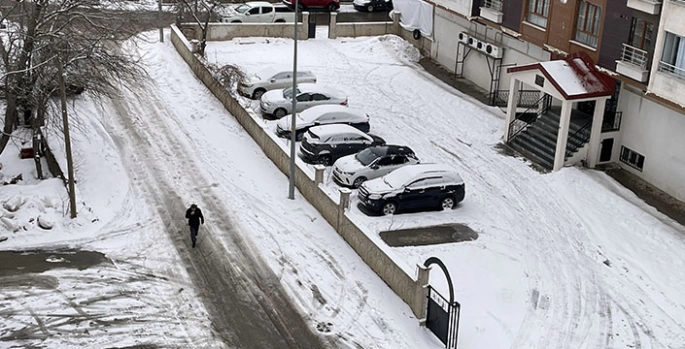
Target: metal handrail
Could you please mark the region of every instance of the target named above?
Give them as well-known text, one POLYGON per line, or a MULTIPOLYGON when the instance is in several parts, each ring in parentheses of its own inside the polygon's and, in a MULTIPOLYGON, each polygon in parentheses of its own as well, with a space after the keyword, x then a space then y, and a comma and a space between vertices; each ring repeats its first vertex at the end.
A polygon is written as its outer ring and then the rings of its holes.
POLYGON ((550 110, 551 104, 551 95, 544 94, 534 105, 527 109, 522 113, 518 114, 514 120, 510 123, 509 128, 509 133, 508 142, 510 142, 531 123, 524 120, 521 120, 521 116, 529 113, 534 110, 537 110, 535 114, 539 116, 545 113, 550 110), (514 128, 516 123, 520 123, 522 122, 525 123, 516 129, 514 128))
MULTIPOLYGON (((577 140, 579 143, 584 144, 588 142, 592 134, 589 132, 584 136, 582 135, 586 130, 590 128, 592 124, 592 120, 590 120, 568 138, 567 143, 571 140, 577 140)), ((580 147, 576 146, 566 152, 565 157, 568 157, 578 150, 580 147)))
MULTIPOLYGON (((541 91, 539 90, 519 90, 518 96, 518 100, 516 106, 522 108, 528 108, 535 105, 540 97, 541 91)), ((502 107, 507 106, 509 97, 511 94, 509 90, 498 90, 488 95, 491 99, 491 106, 498 106, 502 107)))
POLYGON ((502 12, 503 6, 503 1, 501 0, 483 0, 482 3, 482 7, 491 9, 495 11, 502 12))
POLYGON ((648 52, 630 45, 624 43, 621 56, 621 61, 634 65, 641 68, 643 70, 647 70, 648 52))
POLYGON ((658 71, 668 73, 674 75, 679 78, 684 79, 685 79, 685 69, 669 64, 665 62, 661 61, 659 64, 658 71))

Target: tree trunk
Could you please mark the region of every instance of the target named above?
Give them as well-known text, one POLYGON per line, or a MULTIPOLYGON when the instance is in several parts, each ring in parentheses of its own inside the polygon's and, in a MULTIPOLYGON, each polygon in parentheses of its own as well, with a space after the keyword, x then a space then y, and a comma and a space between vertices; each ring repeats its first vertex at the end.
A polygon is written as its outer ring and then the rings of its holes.
POLYGON ((37 115, 32 118, 33 147, 35 165, 37 177, 40 181, 44 179, 42 168, 42 160, 41 162, 42 155, 41 148, 42 150, 41 144, 43 140, 42 137, 41 126, 43 126, 44 114, 44 107, 39 107, 37 111, 37 115))
POLYGON ((62 119, 63 117, 63 131, 65 139, 65 149, 67 164, 68 190, 70 201, 70 216, 72 219, 77 217, 76 201, 74 179, 73 159, 72 157, 67 110, 66 93, 63 71, 63 67, 61 62, 58 62, 58 75, 60 92, 62 119))
POLYGON ((6 100, 7 100, 7 104, 5 116, 5 122, 0 140, 0 153, 3 152, 10 139, 11 134, 16 129, 17 118, 16 97, 12 91, 11 93, 8 89, 6 100))

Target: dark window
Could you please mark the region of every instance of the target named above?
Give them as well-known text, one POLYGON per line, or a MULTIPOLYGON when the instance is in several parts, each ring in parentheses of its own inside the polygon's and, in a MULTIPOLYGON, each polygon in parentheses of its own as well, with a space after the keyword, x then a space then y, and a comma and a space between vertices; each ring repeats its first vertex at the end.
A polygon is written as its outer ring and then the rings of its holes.
POLYGON ((311 95, 307 93, 304 93, 297 96, 297 101, 302 102, 310 101, 311 99, 311 95))
POLYGON ((271 7, 262 7, 262 13, 265 14, 271 13, 273 10, 273 8, 271 7))
POLYGON ((575 39, 577 41, 585 44, 594 48, 597 48, 601 21, 601 8, 598 6, 585 1, 581 1, 579 8, 575 39))
POLYGON ((396 155, 391 158, 391 164, 394 165, 399 165, 403 164, 408 161, 407 160, 406 156, 400 155, 396 155))
POLYGON ((385 166, 392 165, 392 158, 388 156, 381 158, 377 163, 378 166, 385 166))
POLYGON ((620 161, 638 170, 642 171, 644 163, 644 156, 622 145, 621 150, 620 161))
POLYGON ((545 28, 547 27, 547 20, 549 13, 550 0, 529 0, 526 21, 533 24, 545 28))
POLYGON ((256 7, 254 8, 253 8, 249 10, 249 14, 252 15, 259 14, 260 9, 258 8, 260 7, 256 7))
POLYGON ((667 31, 664 40, 664 44, 662 57, 659 66, 659 71, 670 73, 682 78, 685 78, 685 38, 667 31))
POLYGON ((535 84, 541 87, 544 87, 544 81, 545 81, 544 77, 540 76, 541 75, 536 75, 535 80, 535 84))
POLYGON ((312 100, 317 101, 329 100, 330 98, 322 94, 320 94, 316 93, 318 94, 313 94, 312 99, 312 100))

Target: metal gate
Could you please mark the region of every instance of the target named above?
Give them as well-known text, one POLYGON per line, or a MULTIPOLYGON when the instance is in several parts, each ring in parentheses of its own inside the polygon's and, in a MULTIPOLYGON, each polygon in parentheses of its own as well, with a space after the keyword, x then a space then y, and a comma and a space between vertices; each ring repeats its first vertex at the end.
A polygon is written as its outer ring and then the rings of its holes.
POLYGON ((451 303, 429 285, 428 288, 428 305, 427 312, 426 327, 430 330, 445 344, 447 349, 457 349, 457 343, 460 312, 460 304, 456 301, 451 303))

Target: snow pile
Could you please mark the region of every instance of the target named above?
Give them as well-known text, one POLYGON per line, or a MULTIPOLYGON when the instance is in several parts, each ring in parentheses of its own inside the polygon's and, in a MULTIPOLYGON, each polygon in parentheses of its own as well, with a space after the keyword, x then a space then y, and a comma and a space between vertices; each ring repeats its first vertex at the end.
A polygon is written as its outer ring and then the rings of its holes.
POLYGON ((36 230, 51 230, 64 215, 67 205, 62 200, 67 194, 60 179, 48 179, 33 185, 9 185, 4 187, 0 194, 0 200, 2 207, 0 214, 0 234, 10 233, 19 234, 36 230))
POLYGON ((377 38, 384 48, 388 50, 405 62, 416 63, 421 59, 421 55, 418 49, 410 43, 395 35, 385 35, 377 38))

